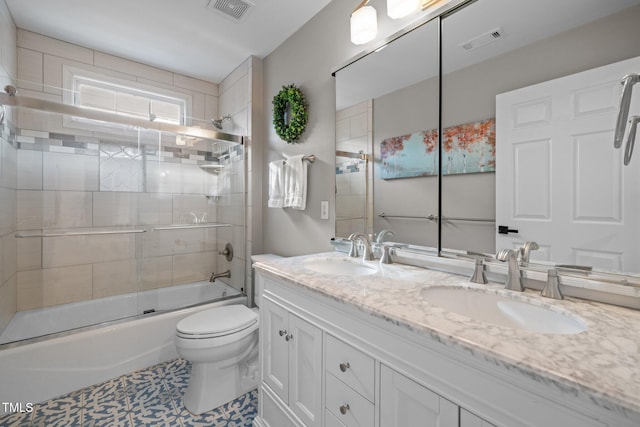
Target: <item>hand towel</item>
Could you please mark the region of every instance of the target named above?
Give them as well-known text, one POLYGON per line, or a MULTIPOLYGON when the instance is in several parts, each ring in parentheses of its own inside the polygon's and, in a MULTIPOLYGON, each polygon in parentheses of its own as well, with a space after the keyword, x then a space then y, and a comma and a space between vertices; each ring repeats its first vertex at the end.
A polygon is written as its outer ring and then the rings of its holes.
POLYGON ((284 169, 284 207, 290 207, 294 209, 302 210, 306 210, 307 176, 307 162, 303 160, 304 155, 296 155, 287 159, 284 169))
POLYGON ((284 189, 283 185, 285 160, 277 160, 269 163, 269 192, 268 207, 273 208, 282 208, 284 204, 284 189))

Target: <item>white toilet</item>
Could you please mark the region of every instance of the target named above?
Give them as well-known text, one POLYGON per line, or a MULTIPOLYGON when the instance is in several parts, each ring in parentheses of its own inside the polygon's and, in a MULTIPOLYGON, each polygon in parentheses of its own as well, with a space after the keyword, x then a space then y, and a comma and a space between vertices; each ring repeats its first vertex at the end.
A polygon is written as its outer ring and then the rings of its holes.
POLYGON ((192 363, 191 374, 188 387, 184 397, 185 407, 194 414, 199 414, 213 409, 233 400, 257 387, 259 382, 258 355, 258 311, 239 304, 216 307, 193 314, 181 320, 176 327, 175 345, 178 354, 192 363))

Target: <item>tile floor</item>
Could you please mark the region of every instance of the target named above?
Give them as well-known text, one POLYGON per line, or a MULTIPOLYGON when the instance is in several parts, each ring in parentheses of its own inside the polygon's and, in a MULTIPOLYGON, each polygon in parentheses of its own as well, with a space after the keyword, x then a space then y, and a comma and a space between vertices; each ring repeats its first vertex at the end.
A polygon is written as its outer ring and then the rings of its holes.
POLYGON ((182 359, 177 359, 172 361, 154 366, 41 403, 35 404, 31 413, 0 416, 0 427, 26 427, 30 426, 55 427, 92 427, 183 426, 251 426, 257 412, 257 389, 229 403, 199 416, 189 413, 182 404, 182 397, 187 386, 190 372, 190 363, 182 359))

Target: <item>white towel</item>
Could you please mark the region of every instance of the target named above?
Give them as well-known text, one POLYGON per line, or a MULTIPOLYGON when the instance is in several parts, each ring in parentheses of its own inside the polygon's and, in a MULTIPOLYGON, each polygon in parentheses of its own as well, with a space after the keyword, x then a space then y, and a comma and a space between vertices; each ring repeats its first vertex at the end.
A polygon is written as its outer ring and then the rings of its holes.
POLYGON ((282 208, 284 204, 284 188, 283 186, 285 160, 277 160, 269 163, 269 192, 268 207, 273 208, 282 208))
POLYGON ((294 209, 302 210, 306 210, 307 176, 307 164, 303 159, 304 155, 297 155, 287 159, 284 169, 284 207, 290 207, 294 209))

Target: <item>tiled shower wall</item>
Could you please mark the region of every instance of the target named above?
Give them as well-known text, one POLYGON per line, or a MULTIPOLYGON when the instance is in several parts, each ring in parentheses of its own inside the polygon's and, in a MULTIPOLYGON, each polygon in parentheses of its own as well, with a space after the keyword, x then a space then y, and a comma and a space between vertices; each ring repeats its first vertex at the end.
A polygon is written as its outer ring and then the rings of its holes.
MULTIPOLYGON (((0 281, 0 331, 7 325, 16 310, 17 276, 16 269, 17 261, 15 231, 16 204, 17 168, 17 151, 14 145, 10 143, 9 136, 4 130, 4 126, 0 126, 0 281)), ((17 68, 16 59, 16 29, 5 3, 1 0, 0 5, 0 87, 11 83, 11 76, 15 76, 17 68)))
POLYGON ((34 237, 17 239, 18 259, 17 310, 24 310, 204 280, 217 268, 227 269, 232 266, 217 257, 227 241, 233 241, 234 227, 181 229, 165 230, 170 225, 191 224, 204 218, 210 223, 233 221, 242 206, 243 181, 243 146, 232 147, 222 161, 226 166, 216 175, 198 167, 210 157, 195 150, 148 146, 138 147, 90 138, 19 129, 15 138, 19 143, 18 158, 17 229, 24 234, 36 234, 42 229, 61 231, 81 231, 88 228, 99 231, 123 228, 146 230, 146 233, 87 236, 34 237))
MULTIPOLYGON (((141 228, 189 223, 206 213, 208 222, 229 223, 232 227, 183 230, 167 230, 121 235, 16 239, 18 272, 14 280, 16 309, 21 310, 207 279, 213 271, 232 270, 231 286, 243 289, 246 265, 245 246, 245 152, 241 146, 221 161, 228 164, 217 175, 197 167, 207 156, 207 151, 144 148, 140 150, 130 144, 136 135, 123 135, 121 141, 110 136, 105 143, 105 132, 82 130, 70 131, 62 117, 21 112, 16 121, 15 142, 19 147, 15 155, 20 170, 13 190, 14 198, 17 189, 17 218, 13 221, 22 232, 42 228, 122 227, 141 228), (218 254, 226 242, 233 243, 236 256, 231 264, 218 254)), ((218 85, 126 60, 22 30, 17 30, 18 86, 20 95, 62 103, 63 67, 67 65, 105 75, 187 94, 192 98, 191 114, 200 125, 210 126, 208 119, 232 113, 234 123, 225 122, 225 132, 241 134, 249 131, 250 115, 246 110, 250 101, 251 81, 242 74, 250 75, 250 61, 245 70, 229 77, 221 86, 225 89, 218 100, 218 85), (226 109, 218 111, 218 101, 226 109)))
MULTIPOLYGON (((371 216, 373 210, 372 197, 367 197, 367 193, 372 187, 372 164, 367 165, 365 161, 358 158, 336 157, 336 236, 346 237, 355 232, 372 233, 372 221, 367 221, 371 216)), ((371 124, 372 110, 371 102, 364 102, 342 110, 336 113, 336 150, 352 153, 371 154, 372 128, 371 124)))

